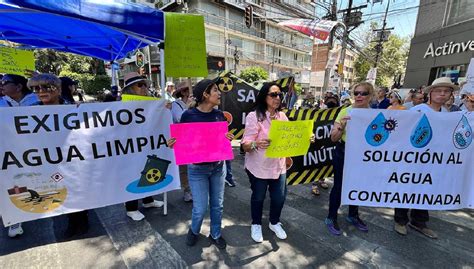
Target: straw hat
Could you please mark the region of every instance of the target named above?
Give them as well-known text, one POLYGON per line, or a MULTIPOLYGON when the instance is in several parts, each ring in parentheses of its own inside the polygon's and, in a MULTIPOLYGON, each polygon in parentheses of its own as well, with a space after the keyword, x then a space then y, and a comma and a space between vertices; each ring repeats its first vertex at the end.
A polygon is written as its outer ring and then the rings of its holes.
POLYGON ((131 72, 124 75, 124 88, 126 88, 137 82, 145 82, 147 85, 147 87, 150 87, 151 83, 151 81, 142 76, 136 72, 131 72))
POLYGON ((433 88, 440 87, 448 87, 455 91, 459 89, 459 87, 450 81, 452 80, 448 77, 440 77, 433 81, 433 83, 429 86, 426 87, 422 90, 426 93, 429 93, 433 88))

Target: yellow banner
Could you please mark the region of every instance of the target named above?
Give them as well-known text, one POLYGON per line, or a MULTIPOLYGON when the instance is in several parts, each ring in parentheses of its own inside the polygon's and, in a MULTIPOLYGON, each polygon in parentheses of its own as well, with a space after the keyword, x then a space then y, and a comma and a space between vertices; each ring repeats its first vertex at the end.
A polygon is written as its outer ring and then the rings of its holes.
POLYGON ((26 76, 25 70, 35 70, 35 60, 33 51, 29 51, 21 50, 9 47, 0 47, 0 73, 11 74, 15 74, 19 75, 26 76))
POLYGON ((293 157, 303 155, 307 153, 310 145, 310 140, 314 123, 312 120, 296 121, 279 121, 273 120, 269 132, 270 145, 266 151, 266 157, 271 158, 293 157))
POLYGON ((122 94, 122 100, 123 102, 138 101, 147 101, 160 100, 160 98, 153 97, 147 96, 136 95, 126 94, 122 94))

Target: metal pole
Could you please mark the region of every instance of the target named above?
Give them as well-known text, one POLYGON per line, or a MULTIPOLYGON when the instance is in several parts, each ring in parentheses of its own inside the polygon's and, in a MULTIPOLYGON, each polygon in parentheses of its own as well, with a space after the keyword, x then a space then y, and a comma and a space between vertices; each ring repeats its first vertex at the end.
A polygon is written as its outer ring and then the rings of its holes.
POLYGON ((166 98, 165 90, 165 64, 164 49, 160 49, 160 78, 161 94, 162 98, 166 98))
POLYGON ((376 68, 378 64, 379 59, 380 59, 383 48, 383 40, 385 32, 386 26, 386 20, 389 9, 390 1, 388 1, 385 13, 383 22, 382 31, 381 30, 379 41, 377 45, 377 51, 376 58, 374 66, 376 68))
POLYGON ((345 22, 346 26, 344 30, 344 33, 342 38, 342 42, 341 47, 342 45, 340 58, 339 63, 342 67, 342 74, 340 74, 340 80, 338 93, 340 94, 342 91, 344 87, 344 65, 346 50, 348 34, 348 29, 347 25, 349 24, 350 16, 352 8, 353 0, 349 0, 348 8, 347 10, 345 22))
MULTIPOLYGON (((323 86, 321 92, 326 91, 328 87, 329 83, 329 79, 331 68, 326 67, 325 72, 323 86)), ((330 32, 330 34, 328 44, 327 60, 329 60, 330 51, 331 51, 333 47, 333 43, 334 35, 336 27, 330 32)), ((337 19, 337 14, 336 16, 337 10, 337 0, 333 0, 331 7, 331 20, 336 21, 337 19)))

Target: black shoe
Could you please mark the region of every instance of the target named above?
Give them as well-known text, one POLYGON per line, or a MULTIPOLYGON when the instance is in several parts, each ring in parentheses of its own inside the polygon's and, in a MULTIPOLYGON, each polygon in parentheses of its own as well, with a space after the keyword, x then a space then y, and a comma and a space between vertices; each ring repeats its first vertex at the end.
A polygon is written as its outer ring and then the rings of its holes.
POLYGON ((189 229, 188 232, 186 239, 186 245, 190 246, 194 246, 196 243, 198 239, 198 235, 196 235, 191 231, 193 230, 189 229))
POLYGON ((235 187, 236 185, 233 179, 234 178, 227 178, 226 177, 225 182, 229 187, 235 187))
POLYGON ((217 247, 217 248, 221 249, 225 249, 227 245, 225 240, 221 235, 220 237, 216 239, 212 238, 211 234, 210 236, 209 234, 209 239, 211 242, 212 243, 216 245, 217 247))

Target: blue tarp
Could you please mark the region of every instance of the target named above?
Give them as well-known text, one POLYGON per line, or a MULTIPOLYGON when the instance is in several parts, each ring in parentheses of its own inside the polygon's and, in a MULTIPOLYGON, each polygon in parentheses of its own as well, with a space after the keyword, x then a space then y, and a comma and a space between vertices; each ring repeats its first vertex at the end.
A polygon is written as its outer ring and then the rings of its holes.
POLYGON ((164 15, 162 11, 145 6, 116 0, 0 0, 0 40, 7 40, 37 48, 47 48, 94 57, 108 61, 124 58, 128 53, 146 45, 159 42, 164 40, 164 15))

